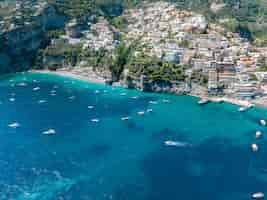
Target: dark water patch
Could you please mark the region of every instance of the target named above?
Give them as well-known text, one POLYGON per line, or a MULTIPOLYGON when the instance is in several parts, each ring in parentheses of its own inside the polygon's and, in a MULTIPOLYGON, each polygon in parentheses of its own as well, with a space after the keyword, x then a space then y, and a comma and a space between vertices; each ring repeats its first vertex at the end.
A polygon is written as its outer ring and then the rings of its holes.
POLYGON ((248 173, 249 169, 251 166, 249 158, 249 151, 238 146, 233 145, 229 140, 222 138, 214 138, 205 141, 197 147, 184 149, 175 149, 163 148, 148 155, 144 160, 142 164, 143 169, 146 176, 149 181, 150 189, 149 195, 147 199, 203 199, 216 199, 220 200, 225 199, 231 199, 230 197, 239 194, 238 199, 250 198, 249 197, 253 191, 264 190, 267 183, 248 173), (196 175, 189 170, 193 162, 203 167, 201 174, 196 175))

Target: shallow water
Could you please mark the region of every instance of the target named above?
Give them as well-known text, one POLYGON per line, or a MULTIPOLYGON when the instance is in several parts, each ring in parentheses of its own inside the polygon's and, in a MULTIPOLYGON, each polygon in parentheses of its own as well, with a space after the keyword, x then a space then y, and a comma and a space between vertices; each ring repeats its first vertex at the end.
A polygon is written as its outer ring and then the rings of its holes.
POLYGON ((264 134, 267 130, 259 125, 259 119, 267 118, 265 109, 255 108, 243 113, 238 112, 238 107, 230 104, 221 104, 211 103, 204 106, 197 105, 198 99, 193 97, 142 93, 137 91, 94 84, 90 84, 72 79, 52 75, 36 74, 19 74, 3 77, 0 82, 0 199, 29 200, 97 200, 107 199, 122 200, 157 200, 176 199, 193 200, 197 199, 214 200, 238 200, 251 199, 251 194, 259 191, 267 193, 267 137, 255 140, 255 130, 261 130, 264 134), (172 147, 163 145, 165 140, 173 140, 188 144, 180 147, 172 147), (260 150, 256 153, 252 153, 250 147, 252 143, 257 143, 260 150), (45 135, 41 133, 50 129, 56 130, 56 135, 45 135), (17 122, 20 126, 16 128, 12 128, 7 125, 17 122), (122 121, 121 117, 130 117, 130 121, 122 121), (51 90, 56 90, 56 96, 51 96, 51 90), (23 87, 17 84, 22 82, 28 83, 23 87), (91 122, 92 119, 99 119, 98 123, 91 122), (145 111, 144 115, 137 115, 141 111, 145 111), (153 109, 152 113, 146 112, 147 109, 153 109), (167 104, 163 99, 167 99, 171 102, 167 104), (149 104, 154 100, 158 104, 149 104), (40 90, 32 91, 39 86, 40 90), (48 101, 40 104, 40 100, 48 101), (13 102, 9 98, 16 98, 13 102), (88 106, 95 106, 90 110, 88 106))

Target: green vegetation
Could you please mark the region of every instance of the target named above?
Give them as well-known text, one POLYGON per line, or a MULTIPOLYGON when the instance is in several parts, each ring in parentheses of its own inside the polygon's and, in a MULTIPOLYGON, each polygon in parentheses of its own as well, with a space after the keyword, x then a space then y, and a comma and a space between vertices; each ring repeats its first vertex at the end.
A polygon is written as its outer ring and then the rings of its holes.
POLYGON ((80 59, 81 54, 82 50, 81 46, 74 46, 63 44, 56 44, 58 45, 53 45, 49 46, 43 50, 40 50, 37 54, 34 64, 35 68, 42 68, 42 66, 44 66, 51 70, 55 70, 59 68, 61 68, 65 66, 75 66, 80 59))
POLYGON ((173 63, 163 62, 159 59, 155 57, 151 57, 144 55, 139 55, 139 56, 132 58, 130 62, 127 65, 127 67, 130 71, 130 75, 133 77, 140 77, 141 75, 145 75, 153 82, 166 82, 170 83, 174 81, 184 81, 186 77, 185 72, 185 67, 173 63))
POLYGON ((114 80, 119 80, 121 74, 126 64, 128 63, 131 56, 132 46, 127 47, 124 43, 121 43, 117 48, 115 54, 115 58, 113 63, 110 67, 110 69, 114 78, 114 80))

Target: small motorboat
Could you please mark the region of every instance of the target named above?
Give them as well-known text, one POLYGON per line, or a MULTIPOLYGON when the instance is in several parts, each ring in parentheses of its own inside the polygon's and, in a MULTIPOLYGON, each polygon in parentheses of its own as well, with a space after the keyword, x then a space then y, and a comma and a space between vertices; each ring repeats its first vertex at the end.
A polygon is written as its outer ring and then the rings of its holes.
POLYGON ((192 145, 185 142, 183 142, 175 141, 168 140, 163 143, 167 146, 171 146, 182 147, 190 146, 192 145))
POLYGON ((257 152, 258 150, 259 149, 257 144, 252 144, 251 147, 253 152, 257 152))
POLYGON ((99 123, 99 119, 95 118, 96 119, 91 119, 91 122, 97 123, 98 121, 99 123))
POLYGON ((14 102, 15 100, 15 98, 9 98, 9 99, 10 102, 14 102))
POLYGON ((245 107, 241 107, 237 110, 240 112, 244 112, 249 108, 245 107))
POLYGON ((92 105, 88 106, 88 109, 93 109, 94 107, 95 106, 90 106, 92 105))
POLYGON ((130 97, 133 99, 138 99, 138 96, 132 96, 134 97, 130 97))
POLYGON ((71 100, 75 99, 75 96, 71 96, 69 97, 67 98, 71 100))
POLYGON ((157 103, 157 101, 149 101, 150 104, 156 105, 157 103))
POLYGON ((39 99, 38 104, 42 104, 48 102, 45 100, 40 100, 39 99))
POLYGON ((264 193, 260 192, 256 192, 258 193, 254 193, 252 196, 252 198, 257 199, 263 199, 264 197, 264 193))
POLYGON ((42 132, 42 134, 47 135, 52 135, 56 134, 56 131, 53 129, 49 129, 46 131, 42 132))
POLYGON ((127 121, 131 118, 127 117, 122 117, 121 120, 123 121, 127 121))
POLYGON ((8 127, 13 128, 17 128, 21 125, 19 123, 15 122, 16 123, 12 123, 8 125, 8 127))
POLYGON ((170 103, 170 100, 166 99, 163 99, 162 102, 165 103, 170 103))
POLYGON ((56 85, 52 87, 55 89, 57 89, 59 87, 56 85))
POLYGON ((33 91, 37 91, 40 90, 40 87, 37 87, 33 88, 33 91))
POLYGON ((99 90, 95 90, 95 94, 97 94, 101 92, 99 90))
POLYGON ((144 115, 146 113, 144 111, 140 111, 136 113, 139 115, 144 115))
POLYGON ((202 99, 199 101, 198 102, 199 105, 204 105, 209 103, 210 101, 207 99, 202 99))
POLYGON ((120 96, 126 96, 128 94, 124 93, 121 93, 120 96))
POLYGON ((260 124, 263 126, 267 126, 265 125, 267 124, 265 120, 261 119, 263 120, 260 120, 260 124))
POLYGON ((256 138, 260 138, 262 136, 262 132, 260 131, 256 131, 256 135, 255 133, 256 138))
POLYGON ((148 114, 149 113, 153 112, 153 109, 147 109, 148 114))
POLYGON ((23 87, 27 86, 27 83, 23 82, 16 85, 19 85, 17 86, 23 87))

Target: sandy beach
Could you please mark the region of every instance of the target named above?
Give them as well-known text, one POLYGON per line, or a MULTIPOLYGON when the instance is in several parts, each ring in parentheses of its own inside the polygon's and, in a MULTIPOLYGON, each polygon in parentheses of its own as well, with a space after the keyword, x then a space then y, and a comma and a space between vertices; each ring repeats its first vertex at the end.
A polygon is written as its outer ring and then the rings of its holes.
POLYGON ((49 74, 53 74, 61 76, 73 78, 78 79, 84 81, 95 83, 104 84, 106 83, 106 80, 102 77, 99 76, 95 73, 90 71, 90 73, 84 72, 77 70, 70 70, 64 69, 60 69, 56 71, 46 70, 31 70, 30 72, 38 73, 49 74))

